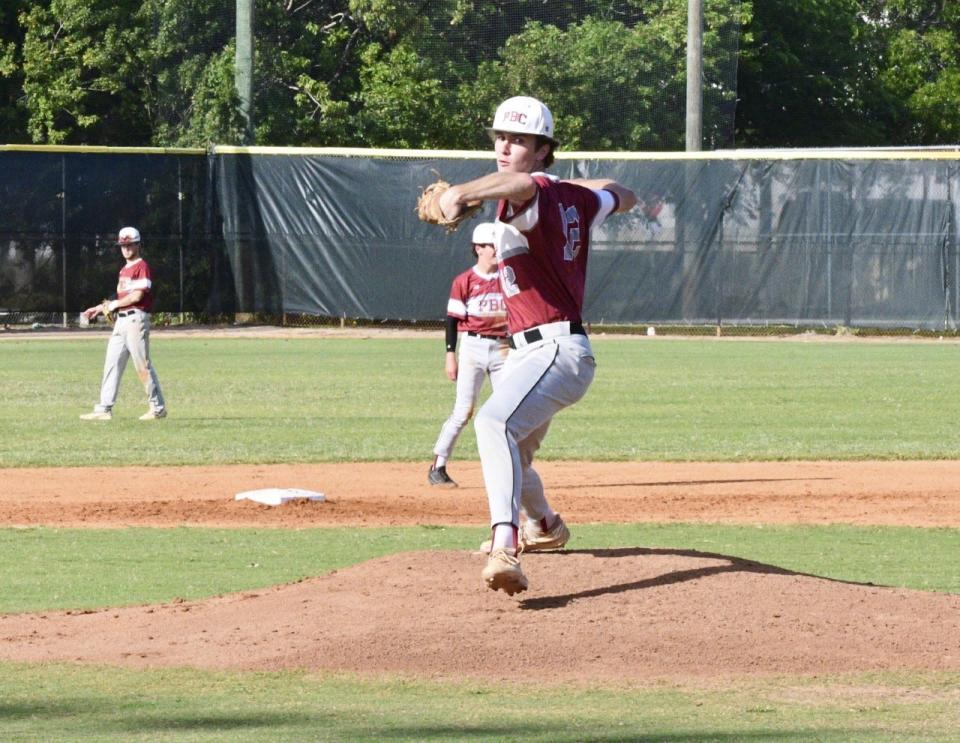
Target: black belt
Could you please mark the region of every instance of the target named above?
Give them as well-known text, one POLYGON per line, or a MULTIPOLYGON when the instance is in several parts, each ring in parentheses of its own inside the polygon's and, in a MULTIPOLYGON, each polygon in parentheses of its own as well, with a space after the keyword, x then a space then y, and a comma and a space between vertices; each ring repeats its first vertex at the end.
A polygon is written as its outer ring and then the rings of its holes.
POLYGON ((475 331, 467 331, 467 335, 483 339, 492 340, 506 340, 505 336, 486 335, 474 332, 475 331))
POLYGON ((125 311, 119 311, 117 314, 118 317, 125 317, 129 316, 134 315, 136 314, 137 310, 127 310, 125 311))
MULTIPOLYGON (((539 328, 531 328, 533 329, 523 331, 514 335, 519 335, 523 337, 527 345, 542 340, 543 336, 539 328)), ((587 335, 586 331, 581 322, 570 322, 570 334, 587 335)), ((515 342, 513 336, 509 340, 509 344, 511 348, 516 348, 515 342)))

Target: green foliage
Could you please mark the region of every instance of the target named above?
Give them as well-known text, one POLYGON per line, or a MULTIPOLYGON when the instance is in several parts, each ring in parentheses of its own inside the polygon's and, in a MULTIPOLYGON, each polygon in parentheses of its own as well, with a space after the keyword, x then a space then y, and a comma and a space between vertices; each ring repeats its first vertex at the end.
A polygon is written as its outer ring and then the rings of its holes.
POLYGON ((859 0, 815 0, 799 3, 787 0, 753 3, 753 15, 746 29, 746 44, 742 52, 738 83, 737 137, 740 143, 755 146, 829 146, 895 144, 886 140, 884 96, 878 85, 876 66, 882 53, 875 29, 863 20, 859 0))
MULTIPOLYGON (((551 103, 566 146, 587 149, 668 149, 682 144, 686 13, 683 0, 648 3, 621 2, 515 3, 507 14, 498 2, 454 0, 420 5, 383 0, 286 4, 260 1, 256 9, 255 119, 257 143, 413 147, 488 147, 483 131, 500 99, 519 93, 536 94, 551 103)), ((23 76, 30 135, 34 141, 193 146, 238 142, 241 130, 233 81, 232 8, 211 0, 121 0, 121 4, 80 0, 54 0, 24 12, 23 76)), ((720 0, 711 7, 705 58, 708 74, 722 76, 735 60, 728 40, 743 13, 739 0, 720 0)), ((724 83, 707 100, 708 118, 730 104, 735 93, 724 83)), ((15 46, 0 47, 0 61, 6 69, 14 64, 15 46)))
POLYGON ((655 32, 649 33, 653 25, 629 29, 618 22, 587 20, 564 31, 556 27, 532 23, 507 42, 501 61, 484 68, 484 75, 497 79, 502 96, 508 90, 519 91, 543 99, 551 108, 557 121, 557 136, 566 149, 679 149, 683 138, 681 99, 684 93, 683 83, 677 88, 676 79, 649 82, 653 69, 665 67, 669 57, 679 51, 655 32), (672 88, 662 109, 673 119, 656 121, 655 106, 665 101, 658 93, 662 88, 672 88), (629 96, 622 95, 626 89, 632 91, 629 96))
POLYGON ((888 92, 902 103, 896 127, 898 138, 907 143, 920 145, 955 144, 960 138, 960 10, 956 3, 929 3, 916 0, 892 0, 873 10, 873 19, 886 39, 887 50, 879 76, 888 92))
MULTIPOLYGON (((258 0, 256 10, 254 119, 257 144, 487 148, 484 130, 498 101, 519 93, 541 96, 554 110, 562 143, 570 149, 676 150, 684 145, 687 0, 569 0, 564 2, 472 0, 409 3, 396 0, 316 0, 291 4, 258 0)), ((736 108, 736 146, 809 146, 953 144, 960 136, 960 5, 916 0, 715 0, 704 4, 704 141, 707 149, 732 146, 729 122, 736 108)), ((234 4, 213 0, 7 0, 0 9, 0 141, 126 145, 198 146, 239 143, 242 129, 234 83, 234 4)))
POLYGON ((30 115, 29 130, 34 140, 58 143, 71 141, 74 131, 88 131, 94 139, 129 143, 147 138, 149 130, 144 120, 136 116, 143 66, 139 51, 144 44, 146 30, 140 26, 123 22, 137 12, 136 0, 99 0, 93 3, 82 0, 52 0, 50 7, 34 6, 21 17, 26 31, 23 48, 25 81, 24 90, 30 115))
POLYGON ((428 148, 450 138, 447 113, 452 108, 453 99, 443 80, 436 76, 436 72, 418 52, 406 44, 401 44, 386 52, 378 45, 372 44, 363 52, 361 78, 362 88, 358 95, 360 110, 358 116, 359 130, 365 143, 372 146, 411 148, 428 148))
POLYGON ((22 94, 23 78, 21 51, 23 40, 23 31, 19 23, 18 16, 29 5, 28 0, 5 0, 0 6, 0 142, 26 142, 26 117, 23 108, 17 105, 22 94))

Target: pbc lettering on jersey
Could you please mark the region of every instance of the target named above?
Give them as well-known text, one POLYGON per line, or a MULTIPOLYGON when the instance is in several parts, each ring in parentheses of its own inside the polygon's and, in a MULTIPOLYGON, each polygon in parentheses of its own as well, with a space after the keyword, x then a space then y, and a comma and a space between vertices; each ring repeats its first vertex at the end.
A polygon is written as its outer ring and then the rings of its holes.
POLYGON ((506 314, 506 305, 501 294, 497 293, 479 295, 470 297, 466 304, 467 314, 482 317, 494 317, 501 316, 505 318, 506 314))
POLYGON ((506 307, 500 284, 500 277, 498 273, 484 274, 474 267, 455 277, 451 287, 451 293, 448 301, 447 314, 460 320, 458 330, 483 334, 504 335, 507 322, 506 307))

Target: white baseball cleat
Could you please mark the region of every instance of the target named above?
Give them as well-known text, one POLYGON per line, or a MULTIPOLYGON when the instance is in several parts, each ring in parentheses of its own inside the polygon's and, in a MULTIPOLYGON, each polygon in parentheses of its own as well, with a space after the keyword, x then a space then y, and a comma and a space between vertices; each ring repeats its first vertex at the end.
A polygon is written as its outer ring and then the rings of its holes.
POLYGON ((158 411, 152 409, 147 412, 139 417, 139 420, 152 420, 165 418, 168 415, 165 408, 158 411))
POLYGON ((519 540, 522 552, 530 552, 563 548, 570 539, 570 531, 558 513, 551 528, 546 531, 541 530, 539 521, 528 520, 522 526, 519 540))
POLYGON ((112 413, 109 411, 95 411, 87 414, 82 414, 79 416, 81 420, 96 421, 107 421, 112 420, 112 413))
POLYGON ((502 590, 509 595, 524 591, 528 586, 528 582, 523 573, 518 559, 511 549, 504 548, 496 548, 488 557, 487 564, 482 572, 482 578, 490 590, 502 590))
MULTIPOLYGON (((519 552, 530 552, 543 551, 563 548, 569 540, 571 535, 568 527, 558 513, 551 528, 545 532, 539 527, 539 522, 527 521, 522 525, 519 531, 519 552)), ((492 547, 492 540, 488 539, 482 542, 479 549, 483 553, 490 554, 492 547)))

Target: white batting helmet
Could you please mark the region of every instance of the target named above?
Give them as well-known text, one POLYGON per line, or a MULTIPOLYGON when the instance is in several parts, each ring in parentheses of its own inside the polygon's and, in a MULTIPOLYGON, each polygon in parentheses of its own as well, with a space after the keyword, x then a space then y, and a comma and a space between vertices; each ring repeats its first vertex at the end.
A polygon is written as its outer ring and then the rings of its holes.
POLYGON ((491 133, 498 131, 542 136, 555 142, 553 117, 548 107, 537 99, 526 96, 516 96, 506 100, 497 108, 492 125, 487 131, 491 133))
POLYGON ((472 235, 472 244, 479 245, 494 244, 495 236, 495 224, 488 222, 477 225, 474 229, 472 235))
POLYGON ((119 245, 134 243, 140 243, 141 239, 139 231, 133 227, 124 227, 119 232, 117 241, 119 245))

